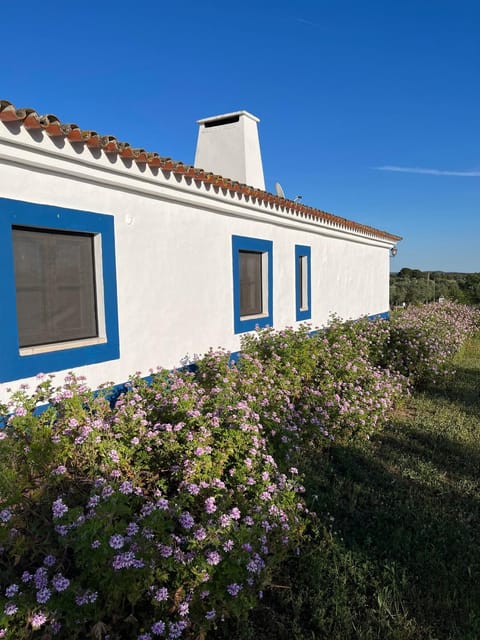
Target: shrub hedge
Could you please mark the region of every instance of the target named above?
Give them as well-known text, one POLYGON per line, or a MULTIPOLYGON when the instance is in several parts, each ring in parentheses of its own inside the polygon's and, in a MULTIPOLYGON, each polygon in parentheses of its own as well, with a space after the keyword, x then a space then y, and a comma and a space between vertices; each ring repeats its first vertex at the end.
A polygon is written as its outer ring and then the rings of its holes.
POLYGON ((108 388, 93 395, 82 378, 69 375, 62 386, 56 387, 51 376, 40 378, 34 391, 22 386, 2 409, 5 426, 0 432, 0 637, 18 640, 38 638, 118 640, 204 637, 227 617, 246 615, 262 595, 273 566, 300 548, 309 517, 303 500, 302 473, 331 442, 367 438, 384 426, 410 385, 431 383, 450 372, 451 356, 469 334, 480 326, 479 311, 448 303, 407 310, 389 322, 364 320, 344 323, 334 319, 327 329, 311 333, 308 325, 279 331, 268 329, 244 336, 241 358, 233 365, 228 351, 211 351, 198 361, 196 372, 158 370, 149 384, 135 376, 115 402, 110 402, 108 388))

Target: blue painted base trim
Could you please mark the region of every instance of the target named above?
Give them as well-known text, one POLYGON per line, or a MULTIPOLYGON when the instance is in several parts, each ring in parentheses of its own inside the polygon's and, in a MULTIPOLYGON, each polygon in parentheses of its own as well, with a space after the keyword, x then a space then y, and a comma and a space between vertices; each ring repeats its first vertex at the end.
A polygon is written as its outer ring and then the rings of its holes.
POLYGON ((390 318, 390 314, 389 310, 384 312, 368 316, 368 319, 371 320, 375 320, 382 319, 389 320, 390 318))

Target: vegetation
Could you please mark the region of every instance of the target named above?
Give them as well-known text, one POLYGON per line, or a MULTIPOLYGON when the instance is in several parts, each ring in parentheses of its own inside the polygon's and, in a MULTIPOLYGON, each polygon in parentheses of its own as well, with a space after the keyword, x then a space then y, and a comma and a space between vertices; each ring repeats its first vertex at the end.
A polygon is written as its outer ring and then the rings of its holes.
POLYGON ((437 301, 441 298, 471 305, 480 305, 480 273, 450 273, 438 271, 423 272, 417 269, 402 268, 398 273, 392 273, 390 277, 390 301, 391 307, 407 304, 416 304, 437 301))
POLYGON ((456 375, 416 392, 396 414, 389 427, 368 441, 333 446, 308 467, 306 489, 308 505, 317 516, 299 555, 280 567, 273 579, 273 585, 245 624, 231 623, 217 632, 216 639, 270 640, 477 640, 480 636, 480 415, 480 337, 477 333, 461 350, 455 359, 456 375))
POLYGON ((145 640, 207 637, 266 638, 474 638, 479 629, 478 590, 474 579, 479 566, 479 484, 472 470, 478 466, 478 414, 467 403, 474 395, 469 384, 477 378, 467 366, 453 379, 452 356, 480 326, 480 310, 448 303, 408 309, 390 321, 333 322, 327 330, 309 335, 309 328, 263 331, 245 337, 239 365, 233 367, 228 353, 214 350, 199 360, 196 371, 157 371, 150 384, 134 377, 121 397, 110 401, 108 391, 93 395, 81 379, 71 375, 57 388, 49 377, 40 379, 36 389, 20 388, 3 409, 4 429, 0 431, 0 639, 48 639, 145 640), (445 611, 455 605, 454 626, 448 628, 445 611), (405 407, 408 389, 425 389, 405 407), (454 405, 442 398, 449 393, 454 405))

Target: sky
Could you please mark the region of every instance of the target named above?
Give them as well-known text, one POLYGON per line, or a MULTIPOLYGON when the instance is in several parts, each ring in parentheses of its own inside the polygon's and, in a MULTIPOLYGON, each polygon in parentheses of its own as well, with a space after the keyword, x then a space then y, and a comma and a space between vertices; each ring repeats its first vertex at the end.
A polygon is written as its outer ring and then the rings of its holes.
POLYGON ((155 0, 79 0, 67 2, 3 2, 0 14, 0 98, 74 124, 187 163, 194 163, 198 119, 244 109, 260 118, 259 132, 267 191, 273 191, 278 180, 289 199, 301 195, 305 204, 399 235, 403 238, 391 263, 392 272, 407 267, 428 270, 480 272, 480 5, 476 0, 244 0, 235 3, 213 0, 170 2, 155 0))

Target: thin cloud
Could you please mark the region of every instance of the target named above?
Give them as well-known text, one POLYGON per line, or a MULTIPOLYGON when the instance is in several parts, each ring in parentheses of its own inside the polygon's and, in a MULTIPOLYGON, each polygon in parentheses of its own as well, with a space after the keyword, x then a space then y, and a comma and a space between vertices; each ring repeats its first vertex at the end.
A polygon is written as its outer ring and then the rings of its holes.
POLYGON ((320 27, 321 25, 312 21, 306 19, 300 18, 296 18, 296 21, 301 23, 304 24, 315 27, 320 27))
POLYGON ((389 166, 385 166, 375 167, 376 170, 384 171, 419 174, 430 175, 449 176, 472 177, 480 177, 480 170, 462 171, 457 171, 425 168, 411 167, 389 166))

